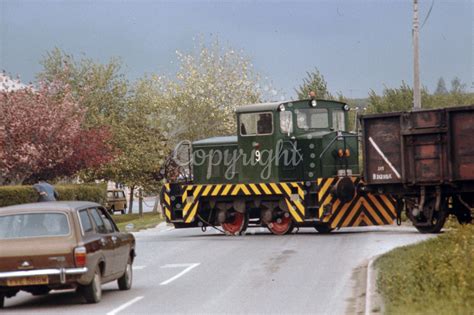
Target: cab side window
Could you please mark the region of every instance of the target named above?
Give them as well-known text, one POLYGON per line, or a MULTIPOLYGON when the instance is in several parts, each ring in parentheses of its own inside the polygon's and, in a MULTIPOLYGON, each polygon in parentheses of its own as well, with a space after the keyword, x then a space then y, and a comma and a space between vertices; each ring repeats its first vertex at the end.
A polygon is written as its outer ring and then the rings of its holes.
POLYGON ((269 135, 273 133, 273 116, 271 112, 264 112, 262 113, 244 113, 239 116, 240 126, 240 134, 245 136, 258 135, 269 135))

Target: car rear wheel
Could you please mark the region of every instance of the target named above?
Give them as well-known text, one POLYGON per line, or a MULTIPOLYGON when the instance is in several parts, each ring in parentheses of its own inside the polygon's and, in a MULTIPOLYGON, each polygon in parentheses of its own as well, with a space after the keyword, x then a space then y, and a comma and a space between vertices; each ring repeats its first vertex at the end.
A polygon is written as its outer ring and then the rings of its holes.
POLYGON ((122 290, 127 290, 131 289, 132 286, 133 272, 131 259, 129 257, 129 259, 126 266, 125 271, 122 277, 121 277, 117 280, 119 289, 122 290))
POLYGON ((102 296, 101 279, 101 272, 99 266, 97 266, 95 272, 92 282, 88 285, 84 286, 81 288, 82 294, 85 299, 87 303, 96 303, 100 302, 102 296))
POLYGON ((3 308, 4 307, 5 295, 2 293, 0 293, 0 308, 3 308))

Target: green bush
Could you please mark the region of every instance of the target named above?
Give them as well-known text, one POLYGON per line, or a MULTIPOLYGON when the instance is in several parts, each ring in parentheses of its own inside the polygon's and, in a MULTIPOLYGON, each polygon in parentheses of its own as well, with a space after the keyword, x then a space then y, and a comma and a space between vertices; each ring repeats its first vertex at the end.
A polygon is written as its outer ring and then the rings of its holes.
POLYGON ((474 309, 474 225, 463 226, 459 227, 440 236, 421 243, 396 249, 383 256, 376 261, 376 266, 379 270, 377 282, 380 291, 384 299, 386 308, 386 314, 471 314, 474 309))
POLYGON ((28 203, 37 201, 38 197, 38 194, 35 189, 31 186, 0 186, 0 207, 7 206, 17 204, 28 203))
MULTIPOLYGON (((59 195, 59 200, 76 200, 91 201, 104 204, 106 199, 106 185, 84 184, 70 184, 66 185, 54 185, 59 195)), ((0 186, 0 207, 26 203, 36 202, 38 199, 38 194, 32 186, 0 186)))

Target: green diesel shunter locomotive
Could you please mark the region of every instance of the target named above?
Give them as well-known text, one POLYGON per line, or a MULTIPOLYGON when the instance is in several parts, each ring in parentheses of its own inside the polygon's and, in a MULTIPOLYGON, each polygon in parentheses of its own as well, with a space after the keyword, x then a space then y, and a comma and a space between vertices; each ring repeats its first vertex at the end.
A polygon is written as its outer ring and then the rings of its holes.
POLYGON ((313 98, 308 100, 266 103, 242 106, 237 109, 237 136, 217 137, 196 141, 190 145, 186 176, 180 180, 165 184, 162 193, 162 204, 167 220, 178 228, 191 227, 221 226, 227 234, 240 234, 249 226, 265 226, 274 234, 288 234, 296 227, 314 227, 323 234, 341 227, 392 224, 395 218, 395 200, 383 195, 372 195, 359 190, 360 179, 358 138, 356 134, 348 132, 348 105, 341 102, 313 98))

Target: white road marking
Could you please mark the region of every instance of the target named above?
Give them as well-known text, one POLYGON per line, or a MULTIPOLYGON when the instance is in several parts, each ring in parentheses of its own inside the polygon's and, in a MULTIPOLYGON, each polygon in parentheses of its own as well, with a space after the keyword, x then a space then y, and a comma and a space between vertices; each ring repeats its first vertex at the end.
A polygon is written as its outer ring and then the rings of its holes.
POLYGON ((145 266, 133 266, 133 270, 142 270, 143 269, 147 267, 145 266))
POLYGON ((189 263, 187 264, 168 264, 161 267, 162 268, 181 268, 186 267, 185 269, 176 275, 169 279, 159 284, 162 285, 166 285, 177 279, 185 274, 191 270, 201 264, 199 263, 189 263))
POLYGON ((107 313, 107 315, 114 315, 118 313, 128 307, 142 299, 143 299, 143 296, 139 296, 129 301, 128 302, 123 304, 117 308, 107 313))

